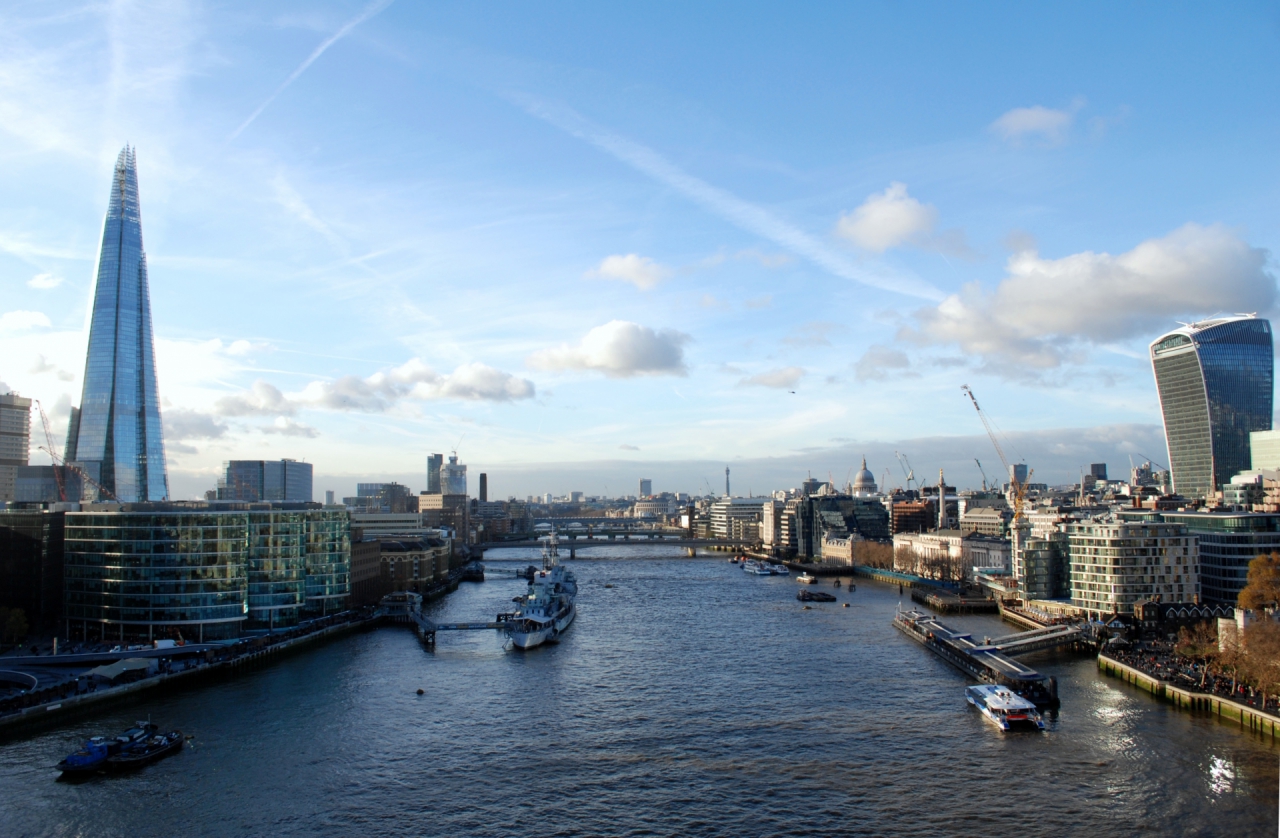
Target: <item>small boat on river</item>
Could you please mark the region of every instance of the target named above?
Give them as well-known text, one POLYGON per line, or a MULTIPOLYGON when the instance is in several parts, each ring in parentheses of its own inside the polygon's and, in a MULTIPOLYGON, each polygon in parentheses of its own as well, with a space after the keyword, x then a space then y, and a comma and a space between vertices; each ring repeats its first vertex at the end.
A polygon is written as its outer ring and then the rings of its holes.
POLYGON ((803 602, 834 602, 838 600, 834 595, 820 591, 811 591, 803 589, 797 592, 796 598, 803 602))
POLYGON ((184 738, 181 731, 171 731, 163 734, 158 733, 124 748, 118 753, 107 759, 107 766, 113 770, 130 770, 139 768, 177 752, 183 748, 184 738))
POLYGON ((796 581, 805 584, 813 584, 817 582, 817 577, 814 576, 803 571, 799 576, 796 577, 796 581))
POLYGON ((157 727, 149 722, 139 721, 136 726, 115 737, 96 736, 89 739, 79 750, 63 759, 56 767, 65 774, 82 774, 91 773, 106 768, 109 758, 120 753, 123 748, 130 746, 155 734, 157 727))
POLYGON ((1006 686, 984 684, 967 687, 965 692, 968 702, 978 708, 987 719, 1004 731, 1020 728, 1038 730, 1045 730, 1045 725, 1041 716, 1034 703, 1018 695, 1006 686))

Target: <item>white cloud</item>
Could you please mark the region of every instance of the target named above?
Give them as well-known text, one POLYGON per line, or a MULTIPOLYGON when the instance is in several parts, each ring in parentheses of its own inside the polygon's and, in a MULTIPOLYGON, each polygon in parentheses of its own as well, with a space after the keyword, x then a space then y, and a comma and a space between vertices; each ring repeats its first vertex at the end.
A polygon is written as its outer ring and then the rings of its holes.
POLYGON ((1085 99, 1077 97, 1068 109, 1052 109, 1041 106, 1015 108, 1007 112, 992 123, 991 129, 1005 140, 1016 145, 1029 137, 1037 137, 1043 142, 1050 145, 1056 145, 1065 141, 1076 115, 1084 107, 1085 99))
POLYGON ((297 422, 289 418, 282 416, 276 419, 273 425, 259 427, 261 433, 294 437, 311 438, 319 437, 320 433, 317 429, 297 422))
POLYGON ((650 290, 672 274, 672 270, 646 257, 634 253, 625 255, 612 255, 607 257, 596 267, 584 273, 587 278, 595 278, 617 280, 631 283, 641 290, 650 290))
POLYGON ((0 332, 8 332, 27 331, 39 328, 52 328, 51 320, 42 312, 22 310, 16 310, 0 315, 0 332))
POLYGON ((199 439, 215 439, 223 437, 227 432, 228 428, 211 415, 192 410, 179 408, 171 408, 161 412, 166 442, 199 439))
POLYGON ((63 278, 50 273, 41 273, 32 277, 27 283, 29 287, 37 289, 50 289, 58 287, 63 281, 63 278))
POLYGON ((1087 252, 1046 260, 1033 251, 1023 251, 1008 258, 1006 278, 990 293, 974 282, 936 306, 916 312, 919 328, 904 328, 899 336, 925 344, 957 344, 964 352, 990 361, 1042 368, 1057 367, 1080 343, 1098 345, 1140 337, 1151 337, 1180 317, 1201 317, 1224 311, 1267 311, 1276 301, 1276 279, 1266 270, 1267 252, 1244 242, 1224 226, 1188 224, 1161 238, 1148 240, 1121 255, 1087 252))
POLYGON ((279 389, 265 381, 257 380, 248 391, 218 399, 214 409, 220 414, 226 416, 250 416, 291 415, 295 413, 297 408, 279 389))
POLYGON ((783 389, 794 387, 806 373, 803 368, 792 366, 764 372, 739 380, 739 386, 760 386, 783 389))
POLYGON ((48 361, 43 354, 37 354, 38 362, 31 367, 30 372, 34 374, 55 374, 59 380, 66 381, 72 381, 76 377, 70 372, 62 369, 56 365, 48 361))
POLYGON ((896 370, 896 377, 916 377, 915 373, 906 372, 910 369, 910 361, 904 352, 873 343, 855 365, 855 377, 860 381, 877 380, 881 381, 889 379, 896 370))
POLYGON ((871 195, 853 212, 841 217, 836 226, 837 234, 864 249, 879 253, 902 244, 918 242, 931 233, 937 223, 938 213, 935 207, 921 203, 909 195, 905 183, 893 182, 884 192, 871 195))
POLYGON ((471 363, 459 366, 451 375, 437 376, 434 380, 421 382, 414 387, 410 394, 412 398, 429 399, 457 399, 475 401, 507 401, 527 399, 535 396, 535 388, 532 382, 481 363, 471 363))
POLYGON ((687 371, 684 363, 683 347, 691 338, 687 335, 671 329, 655 330, 629 321, 615 320, 589 331, 577 346, 564 345, 534 352, 527 361, 535 368, 550 370, 582 369, 599 371, 610 377, 620 378, 643 374, 664 374, 685 375, 687 371))
POLYGON ((637 451, 641 450, 638 446, 627 444, 621 444, 617 447, 621 450, 633 451, 637 451))
POLYGON ((503 402, 531 398, 537 393, 532 382, 480 363, 461 364, 452 374, 442 375, 437 373, 418 358, 414 358, 399 367, 364 378, 345 376, 334 381, 311 382, 298 397, 298 401, 313 406, 335 410, 367 412, 383 412, 399 400, 406 398, 424 400, 448 399, 503 402))

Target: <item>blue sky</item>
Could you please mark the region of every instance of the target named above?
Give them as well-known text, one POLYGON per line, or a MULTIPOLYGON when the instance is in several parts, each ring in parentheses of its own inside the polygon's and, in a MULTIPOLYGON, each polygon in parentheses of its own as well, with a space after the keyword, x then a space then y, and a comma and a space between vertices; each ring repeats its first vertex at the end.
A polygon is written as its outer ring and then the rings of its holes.
POLYGON ((318 488, 350 493, 359 479, 397 478, 420 490, 426 455, 458 444, 462 461, 490 472, 495 493, 632 491, 636 477, 654 476, 658 490, 702 491, 728 462, 755 491, 795 485, 805 472, 843 474, 865 452, 880 475, 901 448, 922 475, 943 466, 961 486, 979 482, 975 456, 993 473, 996 458, 959 386, 967 382, 1041 479, 1065 482, 1088 462, 1165 456, 1145 344, 1179 319, 1274 309, 1280 16, 1274 5, 1072 4, 1028 10, 1024 4, 422 4, 394 3, 7 5, 0 24, 0 382, 44 402, 61 436, 68 406, 78 402, 93 272, 114 158, 125 142, 136 146, 173 495, 191 498, 212 485, 223 459, 289 456, 315 463, 318 488))

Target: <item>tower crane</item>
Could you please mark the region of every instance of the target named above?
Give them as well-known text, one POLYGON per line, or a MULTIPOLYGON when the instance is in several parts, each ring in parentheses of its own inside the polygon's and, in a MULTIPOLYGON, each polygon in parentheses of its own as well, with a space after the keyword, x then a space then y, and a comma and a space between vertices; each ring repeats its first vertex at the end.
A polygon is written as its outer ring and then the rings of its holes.
POLYGON ((984 493, 988 488, 988 480, 983 469, 979 460, 975 457, 975 462, 977 465, 982 476, 982 486, 984 493))
POLYGON ((80 479, 95 489, 100 496, 112 500, 118 500, 115 495, 91 477, 81 468, 73 463, 65 462, 57 452, 53 442, 50 424, 47 415, 38 399, 32 399, 40 415, 46 442, 46 446, 40 446, 40 450, 44 450, 51 458, 60 501, 66 502, 65 474, 64 469, 76 472, 80 479))
POLYGON ((906 483, 905 489, 911 490, 911 484, 915 479, 913 470, 910 465, 909 461, 905 455, 895 451, 895 456, 898 460, 903 470, 906 483))
POLYGON ((994 429, 985 412, 981 409, 971 388, 966 384, 960 388, 971 401, 983 424, 1004 467, 1010 478, 1010 488, 1013 495, 1014 522, 1024 517, 1022 505, 1028 483, 1033 472, 1028 471, 1027 479, 1023 481, 1017 480, 1016 473, 1010 464, 999 442, 994 429))

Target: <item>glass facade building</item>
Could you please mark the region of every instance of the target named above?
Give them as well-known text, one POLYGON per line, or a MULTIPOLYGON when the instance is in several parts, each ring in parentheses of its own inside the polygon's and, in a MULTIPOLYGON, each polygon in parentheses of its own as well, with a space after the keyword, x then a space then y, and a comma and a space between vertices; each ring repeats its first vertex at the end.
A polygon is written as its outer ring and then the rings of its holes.
POLYGON ((64 543, 64 610, 69 636, 104 640, 170 637, 179 632, 188 641, 237 637, 244 626, 280 627, 296 624, 304 615, 333 613, 343 609, 349 590, 349 522, 346 510, 324 510, 299 504, 245 505, 233 510, 195 504, 129 504, 117 509, 67 513, 64 543))
POLYGON ((1185 526, 1189 532, 1199 538, 1200 582, 1203 600, 1208 603, 1235 605, 1239 594, 1246 584, 1249 563, 1259 555, 1280 551, 1280 515, 1263 513, 1178 513, 1166 512, 1160 514, 1161 520, 1185 526))
POLYGON ((1250 432, 1271 430, 1272 422, 1274 360, 1270 322, 1249 315, 1192 323, 1159 338, 1151 344, 1150 351, 1163 417, 1174 491, 1188 497, 1208 497, 1237 473, 1251 468, 1250 432))
POLYGON ((311 502, 313 494, 313 470, 311 464, 285 459, 278 461, 229 461, 224 463, 224 476, 218 480, 217 500, 311 502))
POLYGON ((82 396, 79 408, 72 411, 66 454, 121 502, 161 501, 168 498, 167 473, 157 390, 146 258, 142 243, 135 151, 125 147, 116 162, 97 271, 82 396))

